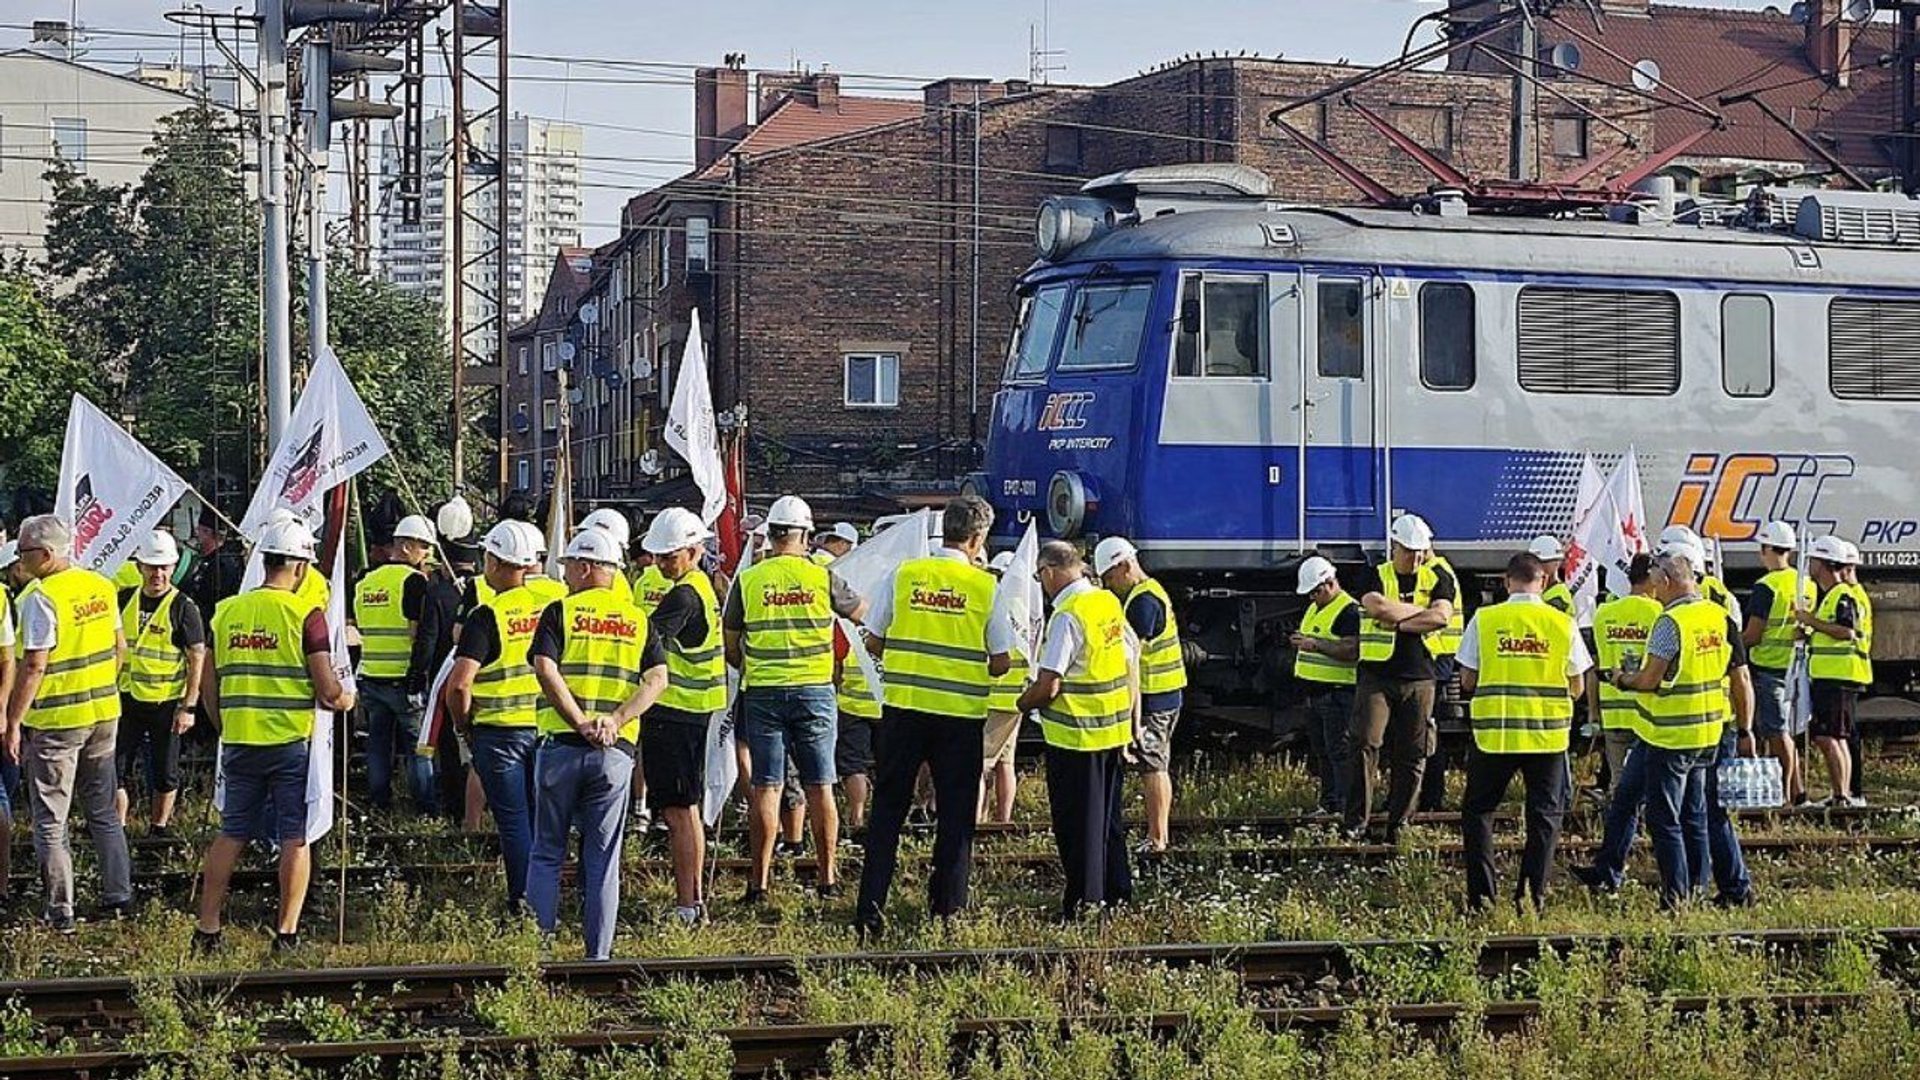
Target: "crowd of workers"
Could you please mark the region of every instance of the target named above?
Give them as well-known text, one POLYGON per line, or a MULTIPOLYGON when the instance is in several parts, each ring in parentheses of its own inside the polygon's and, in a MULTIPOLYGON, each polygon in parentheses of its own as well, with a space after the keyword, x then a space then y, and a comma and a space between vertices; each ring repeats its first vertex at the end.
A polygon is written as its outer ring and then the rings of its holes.
MULTIPOLYGON (((489 813, 498 832, 510 906, 552 933, 559 918, 562 864, 576 852, 587 956, 610 956, 619 906, 621 849, 636 816, 665 830, 678 920, 707 918, 704 818, 710 727, 732 716, 747 796, 750 869, 743 904, 767 901, 777 852, 801 850, 810 824, 820 896, 839 896, 840 791, 864 851, 852 918, 863 939, 881 934, 904 825, 927 806, 935 819, 927 904, 936 917, 966 908, 976 822, 1012 818, 1014 745, 1024 719, 1038 724, 1052 828, 1065 878, 1060 917, 1128 901, 1134 888, 1121 809, 1124 774, 1139 772, 1147 814, 1140 858, 1165 851, 1173 798, 1168 766, 1187 675, 1173 601, 1125 539, 1041 544, 1035 574, 1048 610, 1035 656, 994 597, 1012 554, 987 560, 992 508, 968 495, 945 506, 935 553, 903 563, 863 597, 832 568, 861 541, 851 524, 818 531, 807 503, 787 495, 770 506, 745 566, 729 582, 713 568, 713 535, 693 512, 665 509, 637 540, 619 511, 597 510, 572 530, 552 579, 542 530, 508 515, 473 544, 470 512, 398 520, 348 602, 358 670, 336 670, 317 540, 303 519, 282 512, 257 537, 258 586, 206 602, 175 585, 182 553, 167 531, 145 538, 122 585, 71 564, 72 529, 53 515, 28 518, 0 554, 9 589, 0 631, 6 762, 24 767, 48 925, 70 932, 75 910, 66 823, 77 808, 100 859, 102 912, 125 915, 134 902, 126 839, 127 785, 144 756, 150 833, 164 836, 173 818, 180 740, 202 717, 219 734, 220 830, 205 854, 195 947, 218 949, 230 875, 250 839, 279 842, 281 891, 274 947, 295 948, 311 864, 307 848, 309 757, 317 707, 365 718, 367 801, 390 808, 400 785, 420 812, 458 800, 469 828, 489 813), (455 755, 416 753, 436 671, 455 755), (878 701, 868 677, 885 665, 878 701)), ((1418 516, 1392 522, 1389 556, 1349 595, 1331 561, 1311 556, 1297 570, 1306 610, 1292 641, 1320 786, 1319 812, 1367 838, 1384 771, 1384 837, 1391 842, 1434 794, 1436 688, 1457 676, 1471 719, 1461 816, 1470 906, 1495 900, 1492 818, 1517 773, 1524 783, 1526 842, 1515 900, 1541 904, 1572 787, 1570 762, 1580 702, 1597 728, 1609 785, 1604 845, 1574 876, 1595 889, 1616 888, 1643 816, 1669 906, 1717 885, 1716 902, 1743 905, 1753 896, 1714 766, 1762 750, 1779 757, 1789 799, 1807 798, 1794 720, 1807 719, 1838 804, 1859 799, 1854 697, 1871 682, 1872 603, 1853 578, 1858 550, 1834 536, 1814 541, 1802 572, 1791 526, 1772 522, 1760 535, 1767 571, 1741 606, 1710 572, 1706 545, 1678 526, 1627 570, 1631 593, 1598 606, 1590 632, 1576 625, 1559 542, 1544 536, 1506 563, 1504 599, 1465 616, 1461 584, 1418 516), (1789 671, 1804 648, 1812 709, 1797 708, 1789 671)))

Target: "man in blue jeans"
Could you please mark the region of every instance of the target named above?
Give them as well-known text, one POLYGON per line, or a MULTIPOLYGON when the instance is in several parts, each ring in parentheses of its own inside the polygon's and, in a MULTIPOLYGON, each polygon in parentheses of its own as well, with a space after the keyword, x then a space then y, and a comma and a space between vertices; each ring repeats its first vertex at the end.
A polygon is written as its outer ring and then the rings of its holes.
POLYGON ((777 498, 766 517, 770 552, 738 575, 721 616, 726 660, 741 670, 742 731, 751 759, 750 831, 751 875, 744 899, 747 904, 764 902, 770 882, 781 790, 791 755, 805 792, 814 835, 818 873, 816 888, 822 897, 837 896, 838 813, 831 788, 836 781, 837 694, 834 685, 834 618, 860 619, 866 603, 833 572, 809 558, 809 535, 814 525, 809 505, 795 495, 777 498))

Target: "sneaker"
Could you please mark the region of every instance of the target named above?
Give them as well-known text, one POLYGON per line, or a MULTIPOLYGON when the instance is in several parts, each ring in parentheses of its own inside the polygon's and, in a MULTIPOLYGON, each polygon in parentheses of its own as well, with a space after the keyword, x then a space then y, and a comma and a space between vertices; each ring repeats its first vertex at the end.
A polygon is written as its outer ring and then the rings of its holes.
POLYGON ((1816 809, 1826 809, 1836 805, 1836 797, 1830 796, 1815 800, 1810 800, 1806 805, 1816 809))
POLYGON ((748 886, 742 898, 742 904, 749 907, 765 905, 768 901, 768 892, 766 888, 755 886, 748 886))
POLYGON ((674 910, 674 918, 681 926, 690 928, 703 924, 706 920, 706 913, 704 905, 697 904, 692 906, 676 906, 674 910))
POLYGON ((1864 797, 1856 796, 1848 796, 1844 801, 1842 805, 1849 808, 1864 808, 1868 805, 1867 801, 1864 797))
POLYGON ((73 915, 60 916, 48 915, 43 918, 43 923, 48 930, 59 935, 70 937, 77 933, 77 925, 73 915))
POLYGON ((797 859, 805 856, 807 851, 806 841, 804 840, 790 841, 781 840, 776 843, 775 854, 781 857, 797 859))
POLYGON ((191 952, 197 956, 208 956, 220 950, 223 946, 223 934, 221 930, 208 931, 196 927, 193 933, 191 941, 191 952))
POLYGON ((301 944, 298 932, 277 932, 274 937, 271 950, 273 955, 285 955, 297 951, 301 944))
POLYGON ((104 903, 98 908, 95 917, 98 921, 118 921, 135 917, 138 913, 139 906, 136 900, 131 897, 126 900, 104 903))
POLYGON ((876 915, 865 919, 856 918, 853 924, 857 943, 864 948, 875 943, 885 934, 885 919, 881 916, 876 915))
POLYGON ((1595 892, 1605 894, 1617 893, 1619 886, 1618 882, 1599 867, 1590 865, 1573 865, 1568 868, 1571 876, 1582 885, 1595 892))
POLYGON ((820 900, 837 900, 843 896, 843 887, 839 881, 817 884, 814 891, 820 900))

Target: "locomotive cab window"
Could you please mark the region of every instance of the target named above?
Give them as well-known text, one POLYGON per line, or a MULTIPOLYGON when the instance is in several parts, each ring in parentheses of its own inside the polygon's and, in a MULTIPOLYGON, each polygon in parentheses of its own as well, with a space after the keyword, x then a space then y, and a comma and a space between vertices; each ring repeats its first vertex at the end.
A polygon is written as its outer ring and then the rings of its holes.
POLYGON ((1771 394, 1774 381, 1774 320, 1772 302, 1767 296, 1758 294, 1728 294, 1722 301, 1722 338, 1723 382, 1727 393, 1734 397, 1765 397, 1771 394))
POLYGON ((1365 379, 1365 301, 1364 284, 1356 280, 1321 279, 1317 284, 1318 372, 1321 377, 1365 379))
POLYGON ((1475 297, 1471 285, 1435 282, 1422 285, 1419 294, 1420 341, 1420 371, 1423 384, 1432 390, 1461 391, 1471 389, 1476 380, 1476 342, 1475 297))
POLYGON ((1069 287, 1063 283, 1042 287, 1024 301, 1010 359, 1007 380, 1011 382, 1040 379, 1045 374, 1064 313, 1069 287))
POLYGON ((1534 393, 1660 396, 1676 393, 1680 379, 1680 314, 1678 298, 1670 292, 1530 286, 1521 289, 1518 300, 1518 374, 1521 387, 1534 393))
POLYGON ((1133 366, 1138 358, 1153 293, 1152 281, 1122 281, 1084 284, 1077 290, 1065 328, 1056 370, 1062 372, 1121 369, 1133 366))
POLYGON ((1179 305, 1174 330, 1174 374, 1178 377, 1263 378, 1268 374, 1267 349, 1267 302, 1265 278, 1236 277, 1190 273, 1182 276, 1179 305))

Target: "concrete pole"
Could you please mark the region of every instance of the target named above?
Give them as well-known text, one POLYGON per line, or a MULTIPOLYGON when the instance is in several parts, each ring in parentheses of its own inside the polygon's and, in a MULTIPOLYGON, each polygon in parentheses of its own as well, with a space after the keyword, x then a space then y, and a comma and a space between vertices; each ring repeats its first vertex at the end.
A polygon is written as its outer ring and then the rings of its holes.
POLYGON ((268 454, 272 453, 284 435, 291 412, 291 315, 287 204, 287 35, 284 0, 256 0, 256 15, 262 22, 259 43, 263 87, 259 97, 261 133, 259 182, 262 210, 263 328, 268 454))
POLYGON ((307 237, 307 285, 309 317, 309 364, 315 362, 330 346, 327 299, 327 243, 325 229, 326 180, 330 165, 330 136, 326 106, 331 92, 327 44, 315 41, 307 44, 303 71, 304 79, 302 120, 306 127, 306 192, 308 212, 307 237))
POLYGON ((1512 99, 1513 103, 1511 171, 1513 179, 1526 181, 1538 179, 1535 166, 1538 159, 1536 135, 1537 88, 1535 82, 1538 69, 1539 38, 1533 16, 1524 9, 1529 0, 1516 0, 1522 7, 1518 23, 1517 68, 1513 83, 1512 99))

